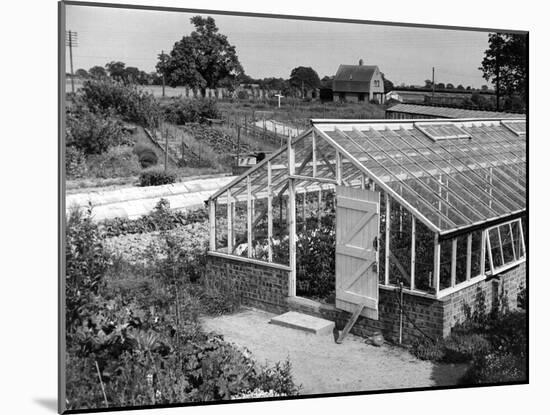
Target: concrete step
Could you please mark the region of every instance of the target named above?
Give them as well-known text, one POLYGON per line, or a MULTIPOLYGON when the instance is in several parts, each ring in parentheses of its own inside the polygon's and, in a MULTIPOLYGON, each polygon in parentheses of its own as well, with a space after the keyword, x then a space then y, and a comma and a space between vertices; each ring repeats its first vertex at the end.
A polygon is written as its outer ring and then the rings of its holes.
POLYGON ((317 335, 323 335, 330 334, 334 331, 335 324, 334 322, 320 318, 304 314, 292 311, 290 311, 281 315, 271 318, 270 323, 281 326, 300 330, 317 335))

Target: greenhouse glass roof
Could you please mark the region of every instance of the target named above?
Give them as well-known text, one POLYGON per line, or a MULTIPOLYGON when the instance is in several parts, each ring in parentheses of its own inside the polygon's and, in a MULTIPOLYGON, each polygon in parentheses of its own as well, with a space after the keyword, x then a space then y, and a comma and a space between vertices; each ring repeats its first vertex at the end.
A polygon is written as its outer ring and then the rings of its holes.
MULTIPOLYGON (((307 191, 330 187, 340 182, 345 185, 357 185, 363 175, 369 178, 434 231, 442 235, 523 213, 526 208, 526 119, 486 120, 312 120, 312 128, 292 141, 295 163, 296 192, 307 191)), ((245 200, 249 189, 253 198, 266 197, 268 182, 268 162, 270 173, 270 184, 274 196, 285 194, 288 190, 289 166, 287 149, 282 149, 215 194, 213 198, 230 195, 237 200, 245 200)))

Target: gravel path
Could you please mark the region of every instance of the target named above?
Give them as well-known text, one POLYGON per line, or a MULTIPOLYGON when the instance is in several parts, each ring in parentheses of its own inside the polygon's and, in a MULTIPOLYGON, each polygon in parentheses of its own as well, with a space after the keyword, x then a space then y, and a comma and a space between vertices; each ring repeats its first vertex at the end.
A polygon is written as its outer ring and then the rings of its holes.
POLYGON ((378 347, 368 344, 360 337, 349 335, 341 345, 336 344, 332 335, 318 336, 287 328, 269 324, 269 320, 274 314, 254 309, 247 309, 236 314, 212 318, 204 318, 202 322, 205 330, 222 334, 227 341, 249 349, 258 363, 268 362, 270 364, 287 359, 291 361, 295 382, 302 385, 302 394, 314 394, 404 388, 439 386, 455 384, 466 369, 465 365, 441 365, 419 360, 403 349, 388 345, 378 347))

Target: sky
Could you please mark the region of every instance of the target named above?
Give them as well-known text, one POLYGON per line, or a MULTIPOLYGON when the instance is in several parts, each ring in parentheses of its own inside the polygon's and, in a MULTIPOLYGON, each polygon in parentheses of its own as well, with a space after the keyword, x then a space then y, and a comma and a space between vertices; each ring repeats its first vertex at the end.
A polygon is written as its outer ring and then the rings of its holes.
MULTIPOLYGON (((431 79, 432 67, 435 67, 435 81, 479 88, 486 83, 479 68, 488 44, 488 33, 484 32, 389 26, 366 24, 302 21, 287 19, 213 15, 219 30, 236 48, 238 56, 246 74, 254 78, 275 77, 288 78, 292 69, 298 66, 311 66, 321 77, 334 75, 340 64, 356 64, 362 58, 365 65, 377 65, 387 78, 396 84, 424 85, 424 80, 431 79)), ((88 69, 96 65, 102 66, 111 61, 120 61, 148 72, 154 71, 158 55, 163 50, 167 53, 181 37, 190 34, 193 29, 190 19, 194 14, 175 12, 121 9, 68 5, 66 16, 66 29, 78 32, 78 45, 73 50, 74 71, 80 68, 88 69)), ((67 70, 69 70, 69 61, 67 52, 67 70)))

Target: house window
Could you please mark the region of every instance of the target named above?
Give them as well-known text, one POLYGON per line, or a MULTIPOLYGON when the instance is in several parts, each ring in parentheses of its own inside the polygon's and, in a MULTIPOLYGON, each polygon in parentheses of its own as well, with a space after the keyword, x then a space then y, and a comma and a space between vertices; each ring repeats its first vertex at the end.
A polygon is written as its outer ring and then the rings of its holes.
POLYGON ((378 80, 374 80, 374 85, 375 87, 379 87, 380 85, 380 81, 378 80))
POLYGON ((525 258, 525 247, 523 231, 521 219, 517 219, 512 221, 492 227, 487 230, 487 255, 488 263, 491 273, 495 275, 513 266, 517 263, 525 258))

